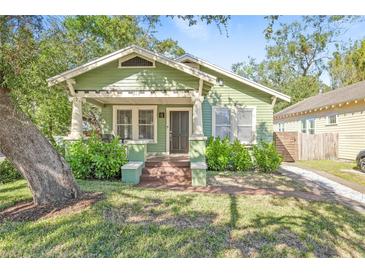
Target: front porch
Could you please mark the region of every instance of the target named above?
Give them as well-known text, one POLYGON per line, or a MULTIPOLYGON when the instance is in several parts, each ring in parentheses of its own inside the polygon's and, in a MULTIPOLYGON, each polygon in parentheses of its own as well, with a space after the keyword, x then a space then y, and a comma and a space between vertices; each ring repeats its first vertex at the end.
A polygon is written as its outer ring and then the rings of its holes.
POLYGON ((91 93, 79 92, 73 99, 73 106, 70 139, 82 138, 82 106, 83 102, 95 103, 96 101, 103 105, 98 105, 102 109, 106 122, 103 128, 103 133, 108 133, 120 137, 127 147, 128 163, 122 167, 122 181, 131 184, 146 183, 146 181, 160 181, 166 183, 182 183, 199 186, 206 185, 205 143, 206 139, 203 133, 202 110, 202 104, 203 98, 198 91, 194 92, 185 92, 157 93, 153 97, 150 93, 139 92, 134 98, 129 92, 129 97, 123 92, 105 93, 107 92, 91 93), (172 164, 170 170, 166 170, 166 163, 172 164), (155 164, 154 172, 149 172, 148 168, 152 168, 155 164), (168 102, 175 104, 165 104, 168 96, 168 102), (149 104, 145 104, 148 97, 149 104), (179 169, 173 171, 171 168, 179 169), (130 102, 131 105, 124 104, 130 102))

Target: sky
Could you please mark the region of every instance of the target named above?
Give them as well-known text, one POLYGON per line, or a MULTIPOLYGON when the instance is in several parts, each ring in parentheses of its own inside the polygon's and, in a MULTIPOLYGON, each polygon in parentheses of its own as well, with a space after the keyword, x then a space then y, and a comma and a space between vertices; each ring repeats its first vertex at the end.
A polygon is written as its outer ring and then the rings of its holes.
MULTIPOLYGON (((263 60, 265 56, 265 47, 266 43, 263 32, 267 25, 267 22, 263 16, 232 16, 228 26, 228 38, 224 30, 220 33, 218 29, 214 24, 210 25, 200 22, 196 26, 189 27, 187 22, 176 18, 172 19, 164 17, 156 35, 160 39, 171 38, 178 41, 180 46, 187 52, 228 70, 231 70, 231 64, 239 62, 246 61, 249 55, 259 61, 263 60)), ((348 42, 349 39, 355 40, 365 38, 365 20, 364 22, 353 24, 348 31, 339 38, 340 42, 348 42)), ((281 16, 280 22, 291 22, 301 18, 297 16, 281 16)), ((322 79, 329 85, 329 79, 328 75, 324 74, 322 79)))

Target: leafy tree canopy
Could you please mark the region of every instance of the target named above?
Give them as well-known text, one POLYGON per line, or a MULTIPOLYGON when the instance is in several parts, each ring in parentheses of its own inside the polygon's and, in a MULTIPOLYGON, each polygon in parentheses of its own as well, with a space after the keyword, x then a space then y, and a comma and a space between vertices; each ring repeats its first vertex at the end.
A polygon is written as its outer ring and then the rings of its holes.
MULTIPOLYGON (((184 54, 184 50, 179 46, 177 41, 170 39, 159 40, 155 36, 156 29, 160 23, 160 16, 72 16, 56 17, 50 16, 46 17, 38 16, 0 16, 0 87, 5 87, 11 90, 12 99, 21 108, 51 141, 53 135, 64 135, 68 132, 71 112, 71 108, 64 86, 48 87, 45 79, 96 58, 132 44, 141 46, 169 56, 178 56, 184 54)), ((226 27, 229 16, 177 16, 189 22, 189 25, 194 25, 200 20, 208 24, 214 23, 218 26, 226 27)), ((97 129, 98 125, 95 117, 98 117, 97 108, 85 107, 85 121, 95 121, 91 125, 97 129)))
MULTIPOLYGON (((328 71, 328 61, 331 59, 330 48, 336 44, 338 38, 348 27, 352 23, 361 18, 353 16, 304 16, 299 20, 289 23, 282 23, 279 16, 267 16, 268 25, 264 32, 267 43, 266 48, 266 58, 261 62, 257 62, 254 58, 249 58, 247 62, 241 62, 232 65, 232 70, 237 73, 243 76, 283 92, 291 96, 293 104, 303 99, 316 94, 321 90, 324 91, 331 89, 319 79, 323 72, 328 71)), ((276 112, 277 111, 288 106, 288 103, 280 102, 275 107, 276 112)))
POLYGON ((350 46, 341 48, 337 47, 337 50, 333 53, 333 57, 329 64, 330 66, 330 72, 332 83, 333 88, 349 85, 361 81, 365 80, 365 40, 360 41, 356 41, 355 43, 350 44, 350 46))

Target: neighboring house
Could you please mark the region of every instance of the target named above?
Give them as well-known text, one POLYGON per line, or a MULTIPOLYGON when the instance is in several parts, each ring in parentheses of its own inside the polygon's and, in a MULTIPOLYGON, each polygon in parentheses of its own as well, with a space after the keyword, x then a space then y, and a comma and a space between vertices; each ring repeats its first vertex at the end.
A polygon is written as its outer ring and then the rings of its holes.
POLYGON ((331 91, 313 96, 295 104, 279 112, 274 115, 274 131, 285 132, 300 132, 308 134, 327 133, 338 133, 339 138, 338 151, 338 157, 342 159, 347 159, 354 160, 359 151, 365 148, 365 80, 358 83, 331 91))
POLYGON ((48 79, 49 85, 65 83, 73 100, 72 123, 69 138, 76 139, 82 137, 82 102, 85 101, 100 107, 104 119, 103 132, 118 135, 130 145, 144 145, 145 154, 157 154, 190 153, 190 161, 204 162, 204 151, 194 148, 194 142, 204 149, 206 137, 213 136, 228 137, 232 140, 238 138, 242 143, 252 144, 260 140, 272 140, 273 107, 277 99, 289 101, 291 97, 246 79, 188 54, 174 60, 136 46, 130 46, 48 79))

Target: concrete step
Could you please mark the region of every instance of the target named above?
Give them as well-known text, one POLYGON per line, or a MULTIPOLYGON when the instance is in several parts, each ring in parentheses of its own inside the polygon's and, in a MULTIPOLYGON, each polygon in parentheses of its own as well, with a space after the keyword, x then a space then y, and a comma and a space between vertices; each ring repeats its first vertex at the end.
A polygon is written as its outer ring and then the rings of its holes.
POLYGON ((142 174, 150 175, 150 176, 169 175, 179 175, 177 176, 191 175, 191 169, 186 167, 147 167, 143 169, 142 174))
POLYGON ((192 178, 191 175, 180 176, 176 175, 161 175, 153 176, 146 174, 142 174, 140 180, 142 181, 140 182, 147 181, 157 181, 174 182, 191 181, 192 178))
POLYGON ((190 166, 190 161, 146 161, 145 163, 145 167, 147 168, 152 167, 150 168, 157 167, 185 167, 189 168, 190 166))

